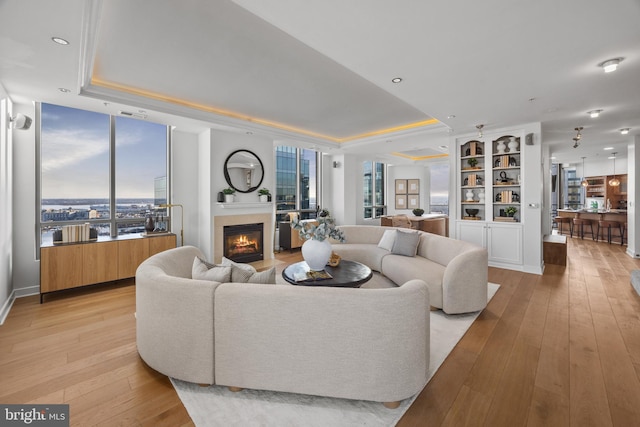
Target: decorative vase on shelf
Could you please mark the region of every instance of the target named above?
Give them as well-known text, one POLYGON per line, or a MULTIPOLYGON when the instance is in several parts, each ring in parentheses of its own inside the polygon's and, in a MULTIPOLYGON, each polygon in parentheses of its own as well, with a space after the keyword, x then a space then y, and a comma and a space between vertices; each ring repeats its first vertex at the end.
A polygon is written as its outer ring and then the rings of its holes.
POLYGON ((311 270, 316 271, 320 271, 324 269, 332 254, 332 248, 331 243, 327 240, 322 241, 314 239, 309 239, 303 243, 301 250, 303 258, 311 270))
POLYGON ((267 195, 259 195, 259 198, 260 202, 268 202, 269 196, 267 195))
POLYGON ((155 224, 152 216, 148 215, 145 220, 144 227, 146 232, 150 232, 154 231, 155 227, 155 224))
POLYGON ((485 193, 483 189, 481 189, 478 194, 479 203, 482 204, 486 203, 485 202, 485 193))
POLYGON ((225 194, 225 203, 233 203, 234 201, 234 194, 225 194))
POLYGON ((498 141, 496 148, 498 150, 498 154, 504 154, 505 152, 506 146, 504 140, 503 141, 502 139, 498 141))
POLYGON ((508 144, 509 152, 512 153, 517 152, 519 147, 519 143, 518 142, 515 138, 511 138, 508 144))
POLYGON ((466 201, 473 201, 474 197, 474 192, 472 191, 474 190, 468 189, 465 195, 466 197, 466 201))

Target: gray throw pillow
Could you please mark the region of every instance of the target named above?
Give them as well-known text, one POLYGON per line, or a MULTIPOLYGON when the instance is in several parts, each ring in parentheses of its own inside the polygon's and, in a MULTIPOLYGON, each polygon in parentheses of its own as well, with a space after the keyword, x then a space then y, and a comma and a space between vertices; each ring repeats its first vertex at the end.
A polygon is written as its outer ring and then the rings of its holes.
POLYGON ((388 251, 392 251, 393 245, 395 241, 396 231, 398 230, 386 230, 380 240, 378 244, 378 247, 385 249, 388 251))
POLYGON ((251 271, 242 268, 236 265, 231 265, 231 281, 238 283, 247 283, 270 284, 275 284, 276 277, 275 276, 275 266, 267 270, 259 272, 255 271, 251 271))
POLYGON ((192 279, 215 281, 223 283, 231 281, 232 266, 222 266, 209 263, 195 256, 192 268, 192 279))
POLYGON ((256 273, 256 270, 253 266, 249 264, 239 263, 233 261, 223 256, 221 265, 228 266, 233 266, 252 272, 256 273))
POLYGON ((391 253, 411 257, 415 257, 420 239, 420 235, 418 231, 412 232, 405 232, 396 230, 396 234, 391 253))

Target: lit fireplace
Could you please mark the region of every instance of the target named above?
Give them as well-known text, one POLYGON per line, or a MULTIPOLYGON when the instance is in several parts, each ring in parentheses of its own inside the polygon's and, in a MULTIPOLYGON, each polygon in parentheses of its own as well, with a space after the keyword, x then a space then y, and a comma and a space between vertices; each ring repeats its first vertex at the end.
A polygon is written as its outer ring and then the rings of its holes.
POLYGON ((257 261, 263 259, 263 223, 257 223, 255 224, 244 224, 240 225, 224 226, 223 231, 224 256, 234 261, 243 263, 257 261))

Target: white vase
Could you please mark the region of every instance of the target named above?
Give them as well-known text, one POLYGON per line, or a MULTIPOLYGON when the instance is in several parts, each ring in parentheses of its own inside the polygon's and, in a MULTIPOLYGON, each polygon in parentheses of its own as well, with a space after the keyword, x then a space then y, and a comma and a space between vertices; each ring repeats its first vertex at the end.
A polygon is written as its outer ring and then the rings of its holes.
POLYGON ((504 154, 505 152, 506 146, 504 140, 499 140, 497 145, 496 147, 498 151, 498 154, 504 154))
POLYGON ((260 202, 268 202, 268 197, 270 196, 266 195, 259 195, 259 198, 260 202))
POLYGON ((225 194, 225 203, 232 203, 234 200, 234 195, 232 194, 225 194))
POLYGON ((473 201, 474 199, 474 194, 473 190, 469 189, 466 192, 465 197, 466 195, 466 201, 473 201))
POLYGON ((478 194, 479 203, 482 204, 486 203, 485 202, 485 193, 483 189, 481 189, 478 194))
POLYGON ((303 258, 311 270, 318 271, 324 270, 325 267, 332 253, 332 246, 328 240, 321 241, 313 239, 309 239, 303 243, 301 250, 303 258))
POLYGON ((519 147, 518 141, 514 138, 512 138, 508 144, 509 151, 510 153, 517 152, 518 150, 518 145, 519 147))

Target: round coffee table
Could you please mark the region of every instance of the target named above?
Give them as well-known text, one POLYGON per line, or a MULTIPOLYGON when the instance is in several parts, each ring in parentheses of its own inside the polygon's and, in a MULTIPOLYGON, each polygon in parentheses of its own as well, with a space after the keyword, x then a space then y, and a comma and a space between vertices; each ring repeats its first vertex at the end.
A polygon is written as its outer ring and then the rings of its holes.
POLYGON ((346 260, 341 260, 340 264, 336 267, 326 266, 325 269, 333 278, 327 279, 311 281, 296 281, 295 278, 307 273, 310 270, 306 262, 303 261, 289 265, 282 271, 282 276, 289 284, 304 286, 320 286, 343 287, 350 287, 354 288, 359 287, 364 283, 371 279, 373 275, 371 269, 367 266, 359 262, 346 260))

